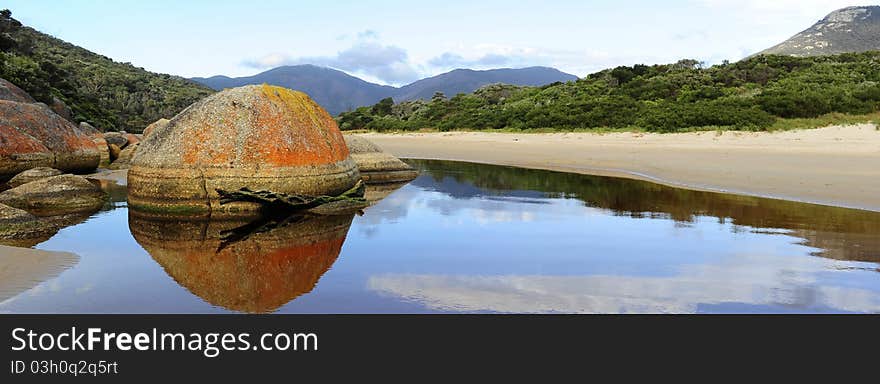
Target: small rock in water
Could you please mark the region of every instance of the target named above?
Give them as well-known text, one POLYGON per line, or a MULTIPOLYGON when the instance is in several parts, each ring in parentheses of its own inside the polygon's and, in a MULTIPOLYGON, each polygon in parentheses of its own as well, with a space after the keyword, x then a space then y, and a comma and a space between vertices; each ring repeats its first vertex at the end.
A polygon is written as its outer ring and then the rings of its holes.
POLYGON ((14 177, 7 183, 9 187, 14 188, 31 182, 50 177, 61 175, 61 171, 53 168, 43 167, 37 167, 20 173, 14 177))
POLYGON ((382 150, 379 146, 363 137, 354 135, 345 135, 345 141, 351 153, 351 156, 357 164, 362 177, 365 182, 369 184, 396 183, 404 182, 412 180, 418 177, 418 172, 410 166, 396 157, 382 150))
POLYGON ((28 238, 40 235, 42 233, 42 229, 37 217, 23 210, 9 206, 4 204, 0 204, 0 240, 19 239, 28 238))
POLYGON ((19 209, 25 210, 37 216, 54 216, 75 213, 84 213, 98 211, 104 204, 106 196, 97 186, 80 176, 66 174, 37 180, 0 193, 0 203, 19 209))

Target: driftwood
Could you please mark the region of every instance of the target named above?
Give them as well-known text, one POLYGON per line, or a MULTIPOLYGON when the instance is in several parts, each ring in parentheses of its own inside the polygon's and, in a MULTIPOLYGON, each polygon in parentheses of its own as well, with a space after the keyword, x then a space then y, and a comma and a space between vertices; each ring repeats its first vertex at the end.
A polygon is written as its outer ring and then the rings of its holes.
POLYGON ((217 191, 220 196, 220 205, 236 202, 251 202, 261 204, 264 208, 275 209, 281 209, 289 213, 306 211, 324 205, 332 203, 351 203, 352 206, 366 206, 367 202, 364 197, 365 189, 363 181, 358 181, 356 185, 347 191, 337 196, 315 196, 295 194, 289 194, 266 191, 253 191, 247 188, 243 188, 237 191, 225 191, 217 188, 217 191))
POLYGON ((275 229, 305 222, 316 215, 312 210, 328 204, 333 204, 334 209, 329 210, 335 214, 350 214, 367 206, 367 201, 364 197, 365 187, 361 180, 354 187, 338 196, 315 196, 279 193, 268 191, 252 191, 246 187, 236 191, 227 191, 216 189, 220 196, 220 205, 235 202, 251 202, 261 204, 263 208, 263 215, 256 220, 240 227, 221 232, 221 243, 217 252, 236 242, 243 241, 254 235, 271 231, 275 229))

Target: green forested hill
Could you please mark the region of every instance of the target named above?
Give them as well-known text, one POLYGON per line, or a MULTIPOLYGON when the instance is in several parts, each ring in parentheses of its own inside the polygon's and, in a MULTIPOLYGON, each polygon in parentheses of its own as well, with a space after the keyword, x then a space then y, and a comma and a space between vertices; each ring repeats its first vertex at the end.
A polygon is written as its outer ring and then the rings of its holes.
POLYGON ((21 87, 39 101, 51 104, 54 96, 70 106, 75 121, 86 121, 102 130, 125 130, 131 132, 139 132, 149 124, 161 118, 170 118, 194 102, 213 92, 208 88, 180 77, 153 73, 126 63, 120 63, 24 26, 12 17, 7 9, 0 13, 0 76, 21 87))
POLYGON ((880 106, 880 51, 832 56, 801 58, 785 56, 759 56, 738 62, 704 68, 695 60, 685 60, 665 65, 620 67, 599 72, 575 81, 540 87, 516 87, 497 85, 485 87, 472 94, 462 94, 449 98, 438 93, 430 102, 417 101, 394 104, 389 100, 340 115, 338 120, 342 129, 405 130, 428 129, 450 130, 459 129, 554 129, 559 130, 613 128, 632 128, 664 132, 710 127, 724 129, 760 130, 770 128, 779 118, 812 118, 831 113, 862 114, 876 112, 880 106))

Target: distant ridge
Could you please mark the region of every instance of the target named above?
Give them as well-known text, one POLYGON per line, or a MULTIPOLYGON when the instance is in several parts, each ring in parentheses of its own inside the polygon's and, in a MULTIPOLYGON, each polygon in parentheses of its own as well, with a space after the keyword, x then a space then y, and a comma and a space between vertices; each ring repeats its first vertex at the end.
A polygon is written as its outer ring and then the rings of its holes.
POLYGON ((495 83, 500 83, 523 86, 541 86, 557 82, 565 82, 577 80, 577 76, 565 73, 553 68, 543 67, 531 67, 519 69, 505 69, 483 70, 457 69, 450 72, 417 81, 401 88, 394 98, 396 102, 420 99, 428 100, 437 92, 441 92, 450 97, 460 93, 471 93, 483 86, 495 83))
POLYGON ((798 56, 817 56, 880 50, 880 6, 860 6, 844 8, 833 12, 809 28, 797 34, 784 42, 759 53, 798 56))
POLYGON ((380 85, 368 82, 340 71, 328 68, 311 65, 298 65, 278 67, 249 77, 232 78, 224 76, 216 76, 208 78, 192 78, 191 80, 200 83, 216 90, 263 83, 299 90, 306 93, 333 115, 364 105, 371 105, 384 98, 393 95, 396 91, 395 87, 380 85))
POLYGON ((399 88, 371 83, 334 69, 309 65, 295 65, 275 68, 253 76, 234 78, 219 76, 204 78, 199 77, 190 79, 216 90, 247 85, 266 83, 303 91, 334 115, 363 106, 373 105, 384 98, 391 97, 397 102, 418 99, 430 99, 437 91, 451 97, 459 93, 470 93, 487 84, 500 83, 525 86, 539 86, 553 83, 577 80, 576 76, 562 72, 553 68, 541 67, 533 67, 518 69, 471 70, 467 69, 459 69, 429 78, 423 79, 399 88))

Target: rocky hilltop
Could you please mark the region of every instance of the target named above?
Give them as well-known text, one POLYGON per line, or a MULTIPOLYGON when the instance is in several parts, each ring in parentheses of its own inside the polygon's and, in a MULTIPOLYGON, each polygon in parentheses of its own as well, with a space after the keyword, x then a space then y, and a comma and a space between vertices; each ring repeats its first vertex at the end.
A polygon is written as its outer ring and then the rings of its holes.
POLYGON ((801 32, 784 42, 759 53, 767 55, 771 54, 799 56, 816 56, 880 50, 880 6, 861 6, 859 7, 848 7, 833 12, 805 31, 801 32))

